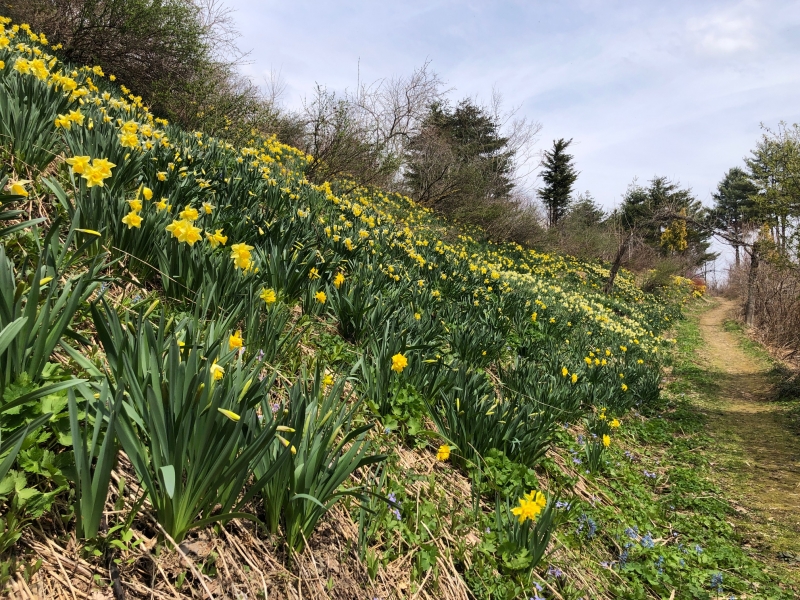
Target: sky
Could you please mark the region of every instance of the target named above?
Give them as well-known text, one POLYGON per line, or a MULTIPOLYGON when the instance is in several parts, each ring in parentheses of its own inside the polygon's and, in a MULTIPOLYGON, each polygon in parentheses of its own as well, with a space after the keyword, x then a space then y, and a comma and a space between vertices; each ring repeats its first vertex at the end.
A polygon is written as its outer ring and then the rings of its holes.
POLYGON ((795 0, 725 1, 632 0, 490 1, 438 0, 374 1, 226 0, 241 35, 239 46, 251 53, 241 71, 259 80, 278 72, 286 87, 282 100, 286 107, 299 107, 318 83, 334 90, 354 89, 356 84, 409 73, 427 60, 451 90, 452 100, 471 97, 487 103, 494 88, 502 94, 505 106, 542 125, 537 148, 544 151, 558 138, 574 139, 571 149, 580 172, 575 191, 587 191, 607 209, 617 205, 634 177, 642 184, 658 174, 678 181, 706 204, 726 170, 740 164, 761 136, 761 123, 773 127, 781 121, 800 122, 800 2, 795 0))

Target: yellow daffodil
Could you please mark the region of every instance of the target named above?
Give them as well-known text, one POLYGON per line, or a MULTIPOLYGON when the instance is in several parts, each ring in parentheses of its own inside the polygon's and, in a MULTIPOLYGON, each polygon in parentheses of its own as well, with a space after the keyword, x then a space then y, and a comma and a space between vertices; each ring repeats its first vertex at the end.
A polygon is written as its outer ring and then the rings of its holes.
POLYGON ((606 448, 610 446, 611 442, 610 436, 606 434, 605 433, 602 437, 602 442, 604 447, 606 447, 606 448))
POLYGON ((319 291, 314 296, 317 302, 318 302, 322 304, 326 303, 327 297, 324 291, 319 291))
POLYGON ((448 460, 450 456, 451 450, 450 446, 446 444, 442 444, 439 448, 437 452, 437 460, 442 462, 448 460))
POLYGON ((224 368, 218 365, 216 359, 210 368, 211 375, 214 381, 221 380, 224 376, 224 368))
POLYGON ((333 282, 335 287, 338 289, 344 283, 345 279, 344 275, 340 272, 339 272, 334 278, 333 282))
POLYGON ((217 229, 213 234, 206 231, 206 238, 212 247, 215 248, 219 245, 225 245, 228 238, 222 234, 222 229, 217 229))
POLYGON ((95 158, 92 162, 92 166, 104 179, 112 176, 111 169, 117 166, 104 158, 95 158))
POLYGON ((408 364, 407 358, 401 353, 396 353, 392 358, 392 363, 391 370, 392 370, 400 374, 408 364))
POLYGON ((270 288, 266 288, 261 291, 260 298, 268 305, 275 303, 277 299, 276 291, 270 288))
POLYGON ((200 234, 202 230, 198 227, 194 227, 190 222, 183 220, 175 220, 164 229, 169 232, 181 243, 187 243, 191 246, 202 238, 200 234))
POLYGON ((129 213, 122 218, 122 223, 126 224, 130 230, 133 227, 140 228, 142 220, 141 216, 134 210, 129 213))
POLYGON ((211 204, 207 202, 203 202, 202 205, 203 211, 204 209, 205 214, 210 214, 214 211, 214 206, 211 204))
POLYGON ((75 123, 79 125, 83 125, 85 117, 79 110, 74 110, 69 112, 67 116, 70 122, 75 123))
POLYGON ((231 257, 234 261, 235 267, 239 269, 249 270, 252 265, 251 251, 254 247, 243 243, 231 245, 231 257))
POLYGON ((91 160, 89 156, 74 156, 74 157, 66 159, 67 164, 71 165, 72 171, 76 174, 83 174, 85 170, 89 165, 90 161, 91 160))
POLYGON ((229 350, 232 350, 243 347, 243 340, 241 330, 237 330, 235 334, 234 334, 229 337, 229 350))
POLYGON ((184 209, 179 214, 179 218, 192 222, 199 218, 199 212, 195 209, 188 205, 186 205, 184 209))
POLYGON ((544 508, 546 507, 547 501, 546 497, 540 491, 532 491, 528 494, 525 494, 519 501, 519 505, 511 510, 512 514, 518 517, 519 523, 523 523, 527 520, 535 521, 544 508))
POLYGON ((28 191, 25 188, 25 186, 31 183, 31 180, 18 180, 9 182, 9 190, 11 194, 20 195, 18 196, 28 197, 29 195, 28 191))
POLYGON ((139 139, 135 133, 124 133, 119 134, 119 142, 122 147, 134 148, 138 147, 139 143, 139 139))

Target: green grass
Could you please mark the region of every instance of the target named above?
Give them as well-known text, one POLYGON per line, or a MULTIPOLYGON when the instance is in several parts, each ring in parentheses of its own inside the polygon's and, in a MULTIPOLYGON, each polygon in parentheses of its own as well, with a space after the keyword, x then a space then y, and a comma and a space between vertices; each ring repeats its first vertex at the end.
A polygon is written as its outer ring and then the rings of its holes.
POLYGON ((753 558, 740 546, 742 541, 732 524, 735 512, 730 498, 713 481, 710 467, 723 458, 708 433, 708 418, 703 407, 719 393, 714 374, 697 361, 696 350, 703 344, 698 322, 699 308, 690 309, 688 318, 680 322, 675 333, 678 342, 672 355, 672 374, 658 407, 640 418, 624 424, 626 442, 614 452, 607 479, 599 481, 601 491, 613 501, 587 510, 586 514, 595 521, 599 534, 581 554, 588 557, 599 545, 617 552, 612 567, 623 581, 616 583, 609 577, 611 596, 621 598, 669 597, 673 589, 677 598, 755 597, 760 598, 795 598, 798 591, 782 571, 753 558), (654 548, 646 548, 641 539, 648 531, 655 542, 654 548), (627 549, 627 564, 620 569, 620 558, 627 549), (723 577, 719 587, 712 585, 718 574, 723 577))

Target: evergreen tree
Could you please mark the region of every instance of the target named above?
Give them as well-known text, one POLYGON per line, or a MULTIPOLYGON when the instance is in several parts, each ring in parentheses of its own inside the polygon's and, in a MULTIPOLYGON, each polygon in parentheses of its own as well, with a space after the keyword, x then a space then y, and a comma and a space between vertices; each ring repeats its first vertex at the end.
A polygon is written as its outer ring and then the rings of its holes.
POLYGON ((717 254, 709 252, 711 231, 706 225, 707 211, 689 189, 681 189, 679 185, 664 177, 654 177, 646 188, 634 182, 627 191, 621 207, 612 216, 620 232, 620 241, 617 252, 610 269, 610 274, 605 287, 605 293, 611 293, 614 281, 626 253, 636 246, 648 247, 663 257, 678 259, 684 269, 691 270, 715 258, 717 254))
POLYGON ((411 196, 421 204, 433 207, 441 212, 483 225, 495 216, 495 212, 505 210, 514 186, 512 178, 514 152, 508 148, 508 138, 501 136, 499 123, 483 108, 463 99, 454 109, 440 102, 432 106, 420 132, 409 141, 404 172, 404 181, 411 196))
POLYGON ((759 190, 750 180, 744 170, 738 167, 734 167, 729 170, 717 187, 717 191, 712 194, 715 204, 711 214, 713 224, 716 229, 724 233, 735 250, 735 263, 738 267, 740 263, 740 250, 745 244, 745 236, 748 226, 754 218, 755 204, 753 199, 759 190))
POLYGON ((782 122, 776 131, 766 130, 750 157, 745 158, 749 179, 756 185, 757 191, 753 197, 754 203, 754 213, 759 225, 768 224, 780 255, 787 259, 791 253, 793 239, 797 236, 796 220, 800 212, 800 125, 787 126, 782 122))
POLYGON ((600 225, 606 219, 606 214, 602 207, 597 203, 589 191, 579 195, 574 202, 569 205, 567 213, 563 219, 573 225, 579 225, 585 227, 595 227, 600 225))
MULTIPOLYGON (((716 254, 708 252, 710 245, 710 232, 707 227, 697 225, 703 223, 707 220, 706 210, 690 189, 682 189, 679 185, 664 177, 655 177, 650 182, 648 187, 633 186, 625 196, 621 212, 623 226, 637 229, 637 235, 644 243, 666 255, 676 251, 675 244, 669 243, 676 230, 673 224, 676 220, 681 221, 687 226, 685 234, 681 234, 681 250, 687 267, 697 267, 714 258, 716 254)), ((677 226, 683 231, 683 224, 677 226)))
POLYGON ((542 178, 546 185, 538 190, 539 197, 547 209, 549 226, 554 228, 567 212, 571 198, 573 185, 579 173, 573 165, 573 156, 566 152, 573 139, 567 140, 562 139, 554 140, 552 150, 545 151, 542 163, 543 169, 542 178))

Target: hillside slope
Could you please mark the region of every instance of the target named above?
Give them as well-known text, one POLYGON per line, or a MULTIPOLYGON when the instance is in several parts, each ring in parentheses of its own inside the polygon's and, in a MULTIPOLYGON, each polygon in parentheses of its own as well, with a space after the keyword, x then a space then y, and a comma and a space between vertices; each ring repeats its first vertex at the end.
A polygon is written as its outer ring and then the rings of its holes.
MULTIPOLYGON (((599 534, 592 510, 613 509, 614 495, 651 507, 639 484, 618 489, 620 457, 642 415, 658 407, 662 357, 672 342, 659 335, 677 320, 691 284, 681 278, 660 298, 644 294, 624 272, 612 297, 599 293, 608 270, 595 264, 483 240, 481 232, 459 229, 405 198, 341 181, 312 186, 302 174, 312 158, 270 139, 255 138, 244 148, 174 127, 150 114, 131 91, 116 88, 100 67, 67 67, 54 58, 44 37, 6 22, 0 34, 0 123, 3 202, 0 255, 0 425, 2 429, 3 579, 18 594, 137 597, 285 597, 554 598, 668 596, 682 568, 710 574, 718 565, 668 563, 645 578, 615 533, 599 534)), ((644 549, 661 542, 643 527, 628 536, 644 549)), ((693 582, 690 597, 708 597, 715 587, 693 582)))

